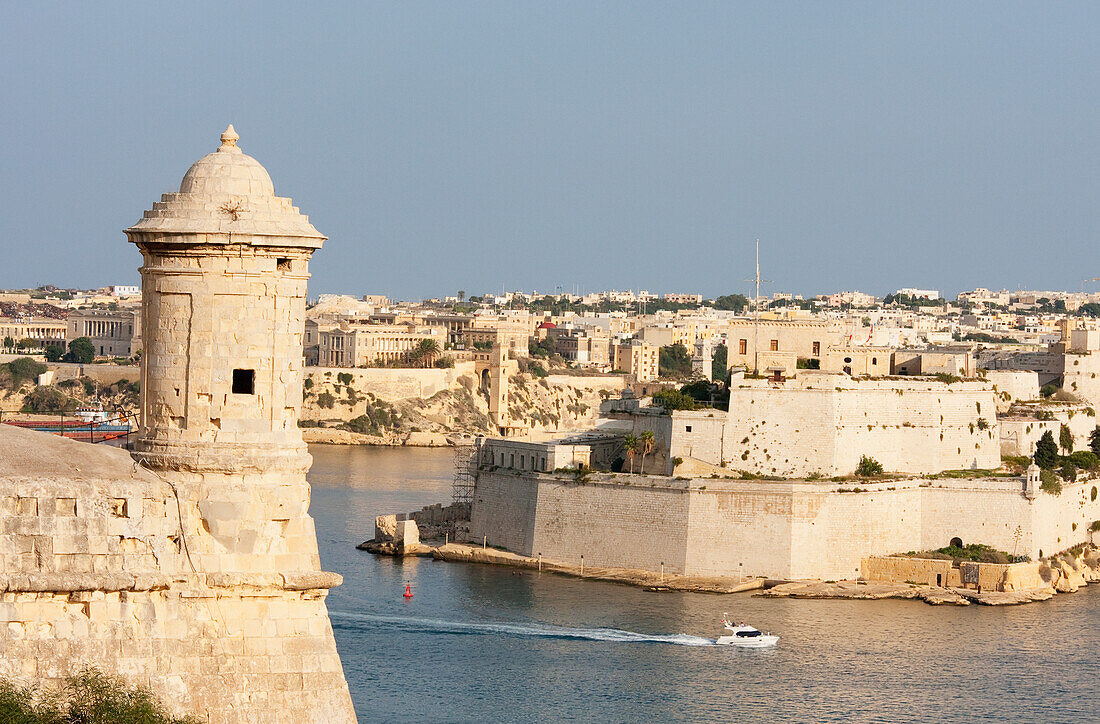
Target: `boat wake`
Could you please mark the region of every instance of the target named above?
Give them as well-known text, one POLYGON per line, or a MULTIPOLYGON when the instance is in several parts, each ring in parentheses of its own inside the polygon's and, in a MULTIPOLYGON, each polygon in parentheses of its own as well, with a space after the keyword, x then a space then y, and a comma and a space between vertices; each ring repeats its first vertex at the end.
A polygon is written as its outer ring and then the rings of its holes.
POLYGON ((330 616, 337 626, 355 622, 390 625, 404 630, 463 635, 504 635, 558 639, 568 639, 625 643, 653 643, 700 647, 716 645, 713 639, 684 634, 647 634, 608 628, 572 628, 543 624, 455 622, 433 619, 361 613, 330 611, 330 616))

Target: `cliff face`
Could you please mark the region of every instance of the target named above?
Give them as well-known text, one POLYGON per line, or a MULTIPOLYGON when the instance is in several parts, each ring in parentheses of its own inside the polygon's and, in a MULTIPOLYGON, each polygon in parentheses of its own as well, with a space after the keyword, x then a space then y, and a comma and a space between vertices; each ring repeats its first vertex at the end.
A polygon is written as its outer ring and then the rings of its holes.
MULTIPOLYGON (((487 395, 481 390, 472 364, 460 365, 451 370, 348 370, 307 368, 302 418, 306 426, 344 427, 355 432, 389 438, 406 436, 410 433, 483 433, 496 431, 490 421, 487 395)), ((623 388, 623 377, 618 375, 594 376, 551 375, 540 379, 523 373, 509 377, 506 398, 508 415, 512 423, 530 428, 534 432, 563 432, 587 429, 596 423, 600 403, 623 388)))

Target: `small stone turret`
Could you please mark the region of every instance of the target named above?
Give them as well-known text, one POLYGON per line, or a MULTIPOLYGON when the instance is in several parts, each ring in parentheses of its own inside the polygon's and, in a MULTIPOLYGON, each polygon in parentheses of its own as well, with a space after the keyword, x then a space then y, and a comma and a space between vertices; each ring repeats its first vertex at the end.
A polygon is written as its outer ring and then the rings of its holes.
POLYGON ((1041 477, 1041 470, 1039 466, 1033 462, 1027 469, 1025 473, 1025 481, 1024 494, 1029 500, 1033 500, 1038 497, 1040 491, 1041 477))
POLYGON ((221 147, 195 162, 183 177, 179 192, 166 194, 125 234, 143 252, 142 281, 144 334, 142 427, 135 444, 136 456, 152 468, 197 472, 266 472, 275 469, 305 471, 309 463, 297 424, 301 395, 302 340, 309 258, 325 239, 287 198, 277 197, 266 169, 237 146, 238 136, 231 124, 221 136, 221 147))

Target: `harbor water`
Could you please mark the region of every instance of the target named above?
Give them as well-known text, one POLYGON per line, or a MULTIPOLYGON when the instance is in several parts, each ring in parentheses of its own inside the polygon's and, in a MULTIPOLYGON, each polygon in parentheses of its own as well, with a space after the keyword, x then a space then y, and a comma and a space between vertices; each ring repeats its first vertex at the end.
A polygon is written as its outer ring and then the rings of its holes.
POLYGON ((376 557, 353 547, 372 536, 374 516, 450 501, 452 451, 315 445, 309 478, 323 568, 343 574, 344 584, 330 593, 328 604, 345 672, 360 722, 602 721, 804 721, 809 722, 1008 721, 1079 722, 1100 720, 1096 689, 1100 676, 1100 585, 1041 604, 1013 607, 935 607, 912 601, 821 601, 755 598, 748 594, 726 595, 648 592, 632 587, 491 566, 376 557), (755 650, 713 646, 723 612, 782 637, 776 649, 755 650), (401 597, 407 583, 415 596, 401 597))

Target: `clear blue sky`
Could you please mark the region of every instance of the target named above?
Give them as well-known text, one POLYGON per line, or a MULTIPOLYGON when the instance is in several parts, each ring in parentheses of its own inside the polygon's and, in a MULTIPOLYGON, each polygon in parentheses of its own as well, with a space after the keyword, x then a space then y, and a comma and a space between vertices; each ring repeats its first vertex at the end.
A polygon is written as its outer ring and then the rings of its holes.
POLYGON ((760 237, 767 290, 812 293, 853 288, 882 295, 904 285, 955 291, 976 286, 1079 289, 1083 277, 1099 277, 1100 3, 862 3, 524 2, 424 3, 4 3, 0 11, 0 288, 51 282, 70 287, 135 282, 140 258, 121 233, 164 192, 174 190, 191 162, 215 148, 224 125, 234 122, 243 149, 269 168, 278 194, 290 196, 330 239, 313 260, 311 293, 340 291, 408 298, 492 289, 626 288, 718 294, 747 291, 753 240, 760 237))

